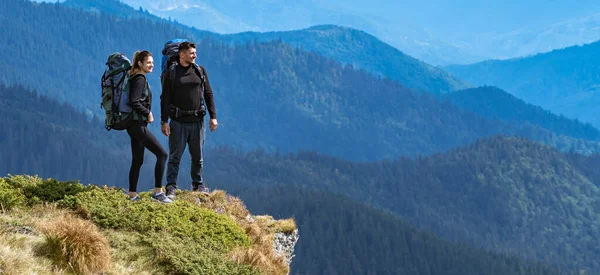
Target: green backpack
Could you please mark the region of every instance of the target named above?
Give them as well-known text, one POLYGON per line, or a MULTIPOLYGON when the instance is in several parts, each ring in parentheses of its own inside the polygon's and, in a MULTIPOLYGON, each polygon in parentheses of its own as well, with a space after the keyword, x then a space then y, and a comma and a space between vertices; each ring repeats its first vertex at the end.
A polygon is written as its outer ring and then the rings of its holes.
POLYGON ((106 130, 110 131, 111 129, 118 130, 123 130, 128 127, 134 115, 129 100, 129 71, 131 68, 131 62, 125 55, 117 52, 110 55, 106 64, 108 67, 105 71, 102 77, 102 100, 100 108, 104 109, 106 114, 105 125, 106 130))

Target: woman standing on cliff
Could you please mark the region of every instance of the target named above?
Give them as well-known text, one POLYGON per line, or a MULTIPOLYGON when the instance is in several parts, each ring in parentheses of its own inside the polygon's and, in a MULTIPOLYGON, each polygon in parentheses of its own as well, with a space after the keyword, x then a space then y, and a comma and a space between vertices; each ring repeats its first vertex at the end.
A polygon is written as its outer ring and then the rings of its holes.
POLYGON ((151 198, 164 203, 168 203, 173 202, 162 192, 162 179, 164 174, 167 157, 167 152, 152 133, 147 127, 148 123, 152 123, 154 120, 151 110, 152 94, 145 74, 152 72, 154 65, 152 54, 148 51, 143 51, 137 51, 134 55, 129 77, 129 96, 133 111, 133 119, 130 125, 127 129, 131 142, 132 161, 129 173, 129 194, 131 201, 136 201, 141 199, 137 194, 137 186, 141 167, 143 163, 145 148, 149 150, 155 155, 157 159, 154 171, 155 185, 155 190, 151 198))

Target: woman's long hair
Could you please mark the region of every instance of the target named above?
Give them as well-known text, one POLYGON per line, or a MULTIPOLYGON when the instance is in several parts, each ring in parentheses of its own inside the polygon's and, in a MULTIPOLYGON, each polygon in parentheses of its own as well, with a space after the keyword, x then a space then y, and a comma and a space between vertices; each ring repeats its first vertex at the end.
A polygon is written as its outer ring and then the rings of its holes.
POLYGON ((132 66, 130 70, 130 75, 132 75, 134 74, 136 70, 140 70, 141 69, 139 63, 140 62, 144 62, 148 56, 152 56, 152 55, 149 51, 145 50, 141 51, 136 51, 133 56, 132 66))

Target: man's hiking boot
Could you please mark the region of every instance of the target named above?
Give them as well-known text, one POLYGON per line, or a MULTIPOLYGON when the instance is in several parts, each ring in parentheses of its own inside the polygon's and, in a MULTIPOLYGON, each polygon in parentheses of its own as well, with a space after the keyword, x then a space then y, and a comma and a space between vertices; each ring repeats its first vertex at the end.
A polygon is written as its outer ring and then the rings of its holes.
POLYGON ((151 197, 152 200, 156 200, 163 203, 170 203, 173 201, 167 197, 163 192, 159 192, 161 193, 154 193, 151 197))
POLYGON ((205 195, 209 195, 209 189, 204 185, 200 183, 194 182, 192 184, 192 191, 195 192, 199 191, 200 192, 205 195))
POLYGON ((169 199, 174 200, 176 196, 175 192, 176 190, 176 186, 173 184, 168 184, 165 189, 166 189, 166 195, 169 199))

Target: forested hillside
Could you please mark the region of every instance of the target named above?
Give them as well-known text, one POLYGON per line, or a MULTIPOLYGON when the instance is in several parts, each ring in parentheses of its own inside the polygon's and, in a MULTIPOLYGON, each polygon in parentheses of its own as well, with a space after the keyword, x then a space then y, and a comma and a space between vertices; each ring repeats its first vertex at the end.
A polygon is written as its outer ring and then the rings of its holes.
POLYGON ((527 123, 539 126, 555 133, 590 140, 598 140, 600 137, 600 131, 589 123, 584 123, 577 120, 570 119, 562 115, 558 116, 551 112, 540 107, 527 103, 511 94, 499 88, 491 86, 482 86, 476 88, 461 90, 446 95, 445 99, 462 109, 473 112, 490 119, 496 119, 518 123, 527 123))
POLYGON ((600 196, 600 176, 596 169, 600 164, 598 155, 588 156, 559 153, 555 149, 515 137, 494 137, 429 157, 412 159, 404 158, 388 161, 357 163, 309 152, 274 155, 262 151, 242 152, 224 148, 210 154, 207 170, 213 180, 222 186, 237 185, 258 186, 256 185, 288 184, 342 194, 396 214, 410 223, 434 232, 448 239, 464 241, 471 245, 509 253, 563 267, 588 270, 593 274, 600 271, 597 246, 592 242, 600 227, 600 216, 597 210, 600 196))
POLYGON ((103 127, 104 123, 97 120, 89 121, 81 112, 67 104, 60 104, 55 100, 35 93, 21 86, 10 86, 6 87, 0 85, 0 114, 2 118, 4 130, 0 131, 0 175, 13 174, 25 174, 39 175, 43 177, 53 177, 63 180, 79 180, 84 183, 95 182, 107 184, 115 183, 126 184, 126 179, 122 176, 128 174, 130 158, 129 139, 127 133, 115 131, 107 132, 103 127))
POLYGON ((292 265, 292 274, 427 274, 449 275, 476 274, 570 274, 565 270, 553 269, 540 264, 530 263, 513 256, 491 253, 469 247, 468 245, 444 241, 430 233, 417 229, 394 216, 345 198, 288 184, 262 187, 239 184, 235 186, 227 186, 228 191, 239 195, 254 213, 269 213, 277 217, 294 217, 302 236, 296 246, 296 258, 292 265))

